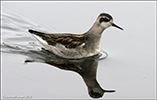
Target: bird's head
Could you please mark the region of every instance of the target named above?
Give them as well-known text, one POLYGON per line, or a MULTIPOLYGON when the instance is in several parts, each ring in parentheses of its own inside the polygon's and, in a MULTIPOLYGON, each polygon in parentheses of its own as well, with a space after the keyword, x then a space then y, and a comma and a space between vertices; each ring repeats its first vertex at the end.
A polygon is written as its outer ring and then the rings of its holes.
POLYGON ((116 91, 114 90, 105 90, 98 86, 99 87, 96 87, 88 88, 88 92, 91 97, 94 98, 99 98, 103 96, 105 92, 106 93, 111 93, 116 91))
POLYGON ((113 23, 113 19, 112 16, 106 13, 101 13, 98 17, 96 22, 99 23, 97 24, 101 26, 99 27, 102 27, 104 29, 109 28, 107 27, 113 26, 119 29, 124 30, 122 28, 117 25, 113 23))

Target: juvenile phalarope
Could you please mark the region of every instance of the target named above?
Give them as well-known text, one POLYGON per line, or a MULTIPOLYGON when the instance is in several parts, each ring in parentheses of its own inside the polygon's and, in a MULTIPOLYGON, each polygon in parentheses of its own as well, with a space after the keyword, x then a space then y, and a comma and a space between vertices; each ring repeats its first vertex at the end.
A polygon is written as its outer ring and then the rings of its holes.
POLYGON ((50 34, 44 33, 29 29, 29 32, 42 44, 45 48, 46 49, 61 57, 65 58, 76 59, 88 57, 93 56, 99 54, 100 50, 100 43, 101 35, 105 29, 111 26, 113 26, 122 30, 123 30, 122 28, 113 23, 113 19, 112 16, 106 13, 101 13, 98 17, 96 21, 90 29, 85 33, 80 35, 74 34, 50 34))

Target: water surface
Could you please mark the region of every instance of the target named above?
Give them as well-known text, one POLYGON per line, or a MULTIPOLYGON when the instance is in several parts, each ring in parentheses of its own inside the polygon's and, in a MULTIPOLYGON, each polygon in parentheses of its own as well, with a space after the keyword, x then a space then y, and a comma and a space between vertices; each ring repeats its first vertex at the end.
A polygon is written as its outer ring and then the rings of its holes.
POLYGON ((77 98, 84 99, 91 98, 88 93, 88 87, 81 75, 77 72, 72 70, 80 70, 82 62, 78 61, 78 62, 70 61, 66 64, 79 65, 71 70, 63 70, 61 67, 55 67, 54 64, 64 63, 64 60, 59 59, 59 63, 51 57, 50 53, 42 49, 41 45, 32 35, 27 32, 29 28, 39 30, 50 33, 75 33, 79 34, 87 31, 92 25, 101 12, 106 12, 112 15, 115 23, 124 28, 123 32, 115 28, 111 27, 105 30, 102 36, 101 43, 101 49, 107 51, 109 55, 107 59, 101 61, 88 59, 91 63, 83 64, 89 66, 95 65, 95 67, 96 80, 100 87, 105 90, 112 89, 117 91, 111 94, 105 93, 102 98, 105 99, 134 99, 155 99, 156 77, 155 55, 156 51, 155 49, 156 25, 156 14, 155 2, 2 2, 1 23, 1 41, 2 57, 2 97, 4 98, 8 96, 20 96, 44 99, 47 98, 53 99, 58 98, 77 98), (50 63, 44 62, 48 60, 50 63))
MULTIPOLYGON (((115 92, 115 90, 104 90, 99 84, 96 78, 98 63, 98 61, 106 59, 108 55, 105 51, 101 51, 101 53, 95 56, 79 59, 66 59, 58 56, 49 51, 44 49, 39 43, 39 42, 34 40, 31 35, 27 35, 30 34, 26 31, 24 31, 29 29, 29 27, 37 27, 37 26, 23 19, 21 19, 16 16, 4 14, 2 14, 2 26, 3 32, 2 36, 1 51, 3 53, 15 54, 22 55, 28 57, 24 62, 25 64, 28 63, 32 62, 43 63, 51 65, 51 66, 59 68, 63 70, 68 70, 73 71, 77 73, 81 76, 85 83, 87 87, 88 93, 92 98, 99 98, 103 96, 105 94, 103 93, 108 93, 115 92)), ((19 98, 21 97, 11 96, 5 96, 4 94, 3 98, 19 98)), ((31 96, 26 96, 29 97, 33 97, 31 96)))

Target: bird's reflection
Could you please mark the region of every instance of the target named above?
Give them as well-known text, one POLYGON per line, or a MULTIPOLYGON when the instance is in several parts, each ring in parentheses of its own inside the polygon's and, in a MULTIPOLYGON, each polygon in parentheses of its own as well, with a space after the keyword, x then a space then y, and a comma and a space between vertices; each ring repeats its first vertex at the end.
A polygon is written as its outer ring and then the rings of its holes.
MULTIPOLYGON (((52 59, 50 56, 44 60, 45 62, 46 63, 54 66, 64 70, 69 70, 77 72, 80 76, 81 75, 84 81, 85 82, 88 89, 88 91, 89 95, 93 98, 98 98, 102 97, 105 92, 116 92, 113 90, 106 90, 102 89, 98 82, 97 81, 96 76, 98 63, 99 57, 99 55, 94 56, 89 58, 73 60, 67 59, 62 58, 55 55, 54 54, 52 59)), ((34 60, 27 60, 24 62, 37 62, 34 60)), ((39 52, 42 52, 48 53, 50 52, 43 49, 43 50, 39 52)))
POLYGON ((29 57, 29 59, 25 61, 25 63, 32 62, 40 62, 48 64, 64 70, 70 70, 75 72, 79 74, 83 79, 86 84, 86 85, 88 89, 88 94, 93 98, 99 98, 103 96, 105 92, 110 92, 108 93, 115 92, 114 90, 104 90, 99 84, 96 78, 98 63, 100 55, 97 55, 95 56, 82 59, 72 60, 74 59, 67 59, 59 57, 44 49, 38 51, 36 50, 32 50, 26 51, 19 48, 13 48, 18 50, 12 50, 11 53, 17 53, 25 55, 29 57))

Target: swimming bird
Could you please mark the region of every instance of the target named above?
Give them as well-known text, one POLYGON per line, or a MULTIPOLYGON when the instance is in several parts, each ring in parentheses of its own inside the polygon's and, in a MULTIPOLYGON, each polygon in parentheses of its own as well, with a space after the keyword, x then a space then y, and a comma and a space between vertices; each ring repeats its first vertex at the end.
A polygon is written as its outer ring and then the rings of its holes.
POLYGON ((54 54, 64 58, 73 59, 78 59, 93 56, 99 54, 100 50, 100 42, 101 36, 104 30, 109 27, 112 26, 113 26, 119 29, 123 30, 122 28, 117 25, 113 23, 113 19, 112 16, 106 13, 101 13, 96 20, 96 21, 90 29, 86 32, 82 34, 78 35, 79 34, 65 33, 58 33, 50 34, 37 31, 30 29, 28 31, 44 46, 46 50, 48 50, 54 53, 54 54))

